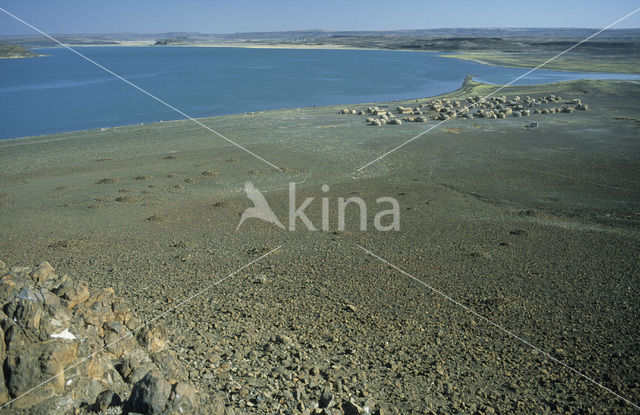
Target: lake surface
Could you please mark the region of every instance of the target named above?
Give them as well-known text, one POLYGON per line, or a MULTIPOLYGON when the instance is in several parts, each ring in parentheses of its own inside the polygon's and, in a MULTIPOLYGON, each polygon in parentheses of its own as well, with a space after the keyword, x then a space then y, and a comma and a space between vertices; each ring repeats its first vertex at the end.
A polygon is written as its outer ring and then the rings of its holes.
MULTIPOLYGON (((509 82, 528 70, 495 67, 441 57, 435 52, 408 52, 361 50, 301 50, 177 47, 78 47, 77 50, 193 117, 199 117, 285 108, 387 101, 432 96, 458 89, 466 75, 477 75, 477 80, 489 83, 502 84, 509 82)), ((64 48, 35 49, 49 56, 30 59, 0 59, 0 139, 183 118, 173 111, 64 48)), ((517 84, 535 84, 577 79, 640 79, 640 75, 571 73, 539 70, 521 80, 517 84)))

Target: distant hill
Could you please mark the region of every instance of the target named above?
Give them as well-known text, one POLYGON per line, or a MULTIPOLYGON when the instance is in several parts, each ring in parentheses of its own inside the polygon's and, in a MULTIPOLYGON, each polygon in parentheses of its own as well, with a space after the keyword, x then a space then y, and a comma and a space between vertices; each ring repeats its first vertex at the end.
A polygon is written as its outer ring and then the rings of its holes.
POLYGON ((193 39, 183 36, 179 36, 172 38, 162 39, 155 41, 154 46, 159 46, 180 45, 186 45, 190 43, 193 43, 193 39))
MULTIPOLYGON (((336 31, 310 30, 236 33, 230 34, 206 34, 194 32, 172 32, 149 34, 123 33, 91 34, 58 34, 53 36, 64 43, 77 44, 107 45, 127 41, 147 41, 161 44, 253 41, 262 42, 328 42, 332 43, 339 39, 351 44, 364 40, 377 39, 381 41, 393 39, 405 39, 425 41, 450 38, 460 40, 496 39, 513 40, 517 39, 528 40, 581 40, 593 34, 599 29, 571 28, 442 28, 440 29, 426 29, 383 31, 336 31)), ((0 36, 0 43, 33 47, 56 46, 55 42, 43 36, 30 35, 28 36, 0 36)), ((640 41, 640 29, 611 29, 600 34, 593 41, 614 39, 618 41, 640 41)))

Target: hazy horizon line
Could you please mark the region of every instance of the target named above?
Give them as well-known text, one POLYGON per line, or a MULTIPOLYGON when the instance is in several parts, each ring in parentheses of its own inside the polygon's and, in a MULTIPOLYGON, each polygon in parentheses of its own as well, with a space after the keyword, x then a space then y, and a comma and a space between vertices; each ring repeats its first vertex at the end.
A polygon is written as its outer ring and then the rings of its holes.
MULTIPOLYGON (((513 27, 491 27, 449 27, 427 28, 399 29, 394 29, 378 30, 374 29, 362 30, 333 30, 313 28, 314 29, 295 29, 289 30, 285 29, 266 31, 215 32, 181 31, 170 30, 163 32, 133 32, 129 31, 101 32, 60 32, 55 34, 59 36, 72 35, 89 35, 93 36, 122 34, 137 35, 187 34, 202 35, 230 35, 253 34, 288 33, 307 33, 311 32, 322 33, 391 33, 408 32, 431 31, 462 30, 569 30, 597 30, 600 28, 594 27, 549 26, 513 27)), ((18 37, 43 36, 37 33, 29 34, 0 34, 0 37, 18 37)), ((640 26, 636 28, 627 28, 609 29, 608 32, 633 31, 640 30, 640 26)))

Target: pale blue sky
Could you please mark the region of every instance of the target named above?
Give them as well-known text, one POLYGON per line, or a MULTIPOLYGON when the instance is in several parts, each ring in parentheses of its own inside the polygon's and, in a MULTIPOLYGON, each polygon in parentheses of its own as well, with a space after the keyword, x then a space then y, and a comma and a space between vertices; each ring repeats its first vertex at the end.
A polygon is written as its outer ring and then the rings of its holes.
MULTIPOLYGON (((622 0, 613 1, 573 0, 498 1, 492 0, 433 1, 415 0, 398 1, 388 0, 313 0, 279 0, 275 1, 253 0, 216 1, 208 0, 170 1, 158 0, 0 0, 0 6, 49 33, 96 33, 119 32, 152 33, 176 31, 187 31, 207 33, 222 33, 309 29, 340 30, 381 30, 462 27, 578 27, 601 28, 639 7, 640 1, 622 0)), ((0 35, 29 34, 34 32, 0 12, 0 35)), ((640 12, 615 27, 618 28, 640 28, 640 12)))

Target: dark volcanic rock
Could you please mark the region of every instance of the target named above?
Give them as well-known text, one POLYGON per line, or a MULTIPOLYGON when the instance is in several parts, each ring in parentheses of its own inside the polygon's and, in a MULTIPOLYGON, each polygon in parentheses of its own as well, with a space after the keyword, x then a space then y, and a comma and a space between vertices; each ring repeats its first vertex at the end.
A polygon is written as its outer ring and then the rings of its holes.
POLYGON ((151 370, 143 378, 136 383, 130 397, 125 404, 124 409, 130 412, 137 412, 145 414, 158 414, 164 412, 166 406, 171 392, 171 385, 163 377, 159 372, 151 370))
POLYGON ((105 390, 99 394, 92 408, 94 412, 99 412, 104 411, 113 406, 120 406, 122 403, 120 398, 118 394, 117 394, 111 390, 105 390))
POLYGON ((319 407, 322 408, 326 408, 330 406, 333 402, 333 395, 331 391, 328 387, 325 387, 325 388, 322 393, 319 400, 319 407))
POLYGON ((364 413, 364 411, 359 407, 357 405, 350 401, 344 401, 342 405, 342 410, 344 414, 345 415, 359 415, 364 413))

